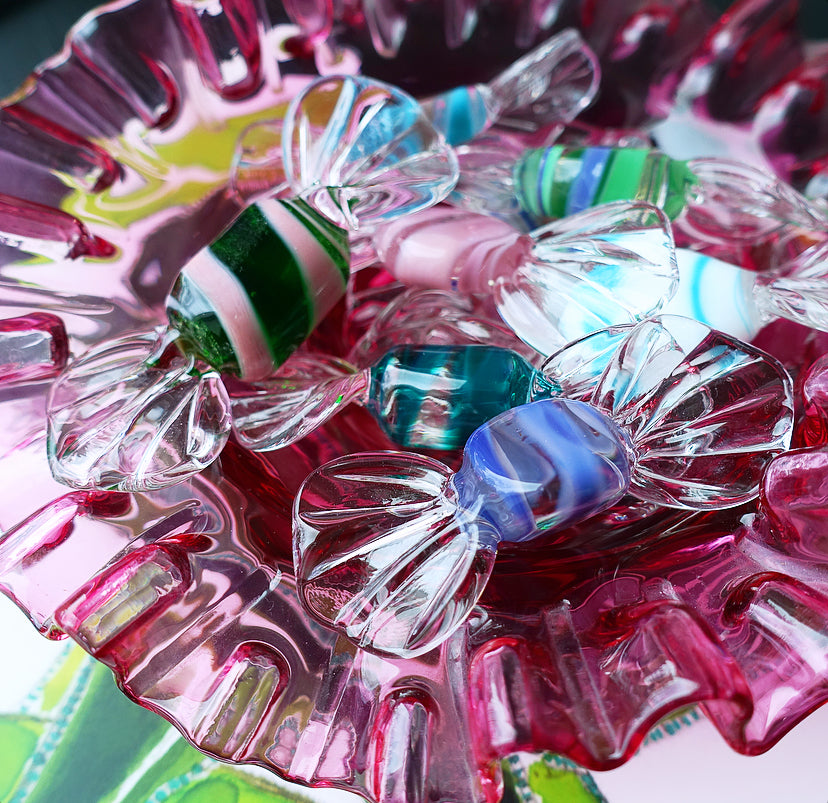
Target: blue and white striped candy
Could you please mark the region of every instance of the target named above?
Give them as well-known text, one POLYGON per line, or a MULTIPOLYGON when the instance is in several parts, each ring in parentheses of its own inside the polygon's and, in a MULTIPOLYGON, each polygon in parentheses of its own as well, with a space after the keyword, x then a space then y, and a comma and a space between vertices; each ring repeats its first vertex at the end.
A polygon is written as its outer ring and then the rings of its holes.
POLYGON ((755 293, 756 274, 720 260, 688 249, 676 249, 676 260, 679 273, 679 281, 675 294, 663 309, 663 313, 692 318, 712 328, 729 334, 743 341, 751 341, 767 321, 757 304, 755 293))

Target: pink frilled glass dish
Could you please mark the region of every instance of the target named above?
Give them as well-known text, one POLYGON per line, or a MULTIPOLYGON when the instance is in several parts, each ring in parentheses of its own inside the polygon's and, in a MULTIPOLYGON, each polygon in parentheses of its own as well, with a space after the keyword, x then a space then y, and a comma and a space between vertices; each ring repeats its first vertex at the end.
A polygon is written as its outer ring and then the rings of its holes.
MULTIPOLYGON (((548 539, 530 552, 503 548, 484 596, 470 619, 440 648, 417 660, 387 659, 361 650, 309 618, 299 603, 292 574, 291 509, 294 493, 308 474, 327 461, 358 450, 392 448, 371 417, 355 405, 295 446, 261 456, 230 443, 216 464, 182 484, 147 494, 71 491, 53 481, 47 464, 44 407, 53 367, 66 359, 67 344, 53 330, 55 315, 64 322, 74 354, 101 340, 157 325, 171 279, 190 256, 214 237, 240 210, 232 171, 239 141, 252 124, 283 115, 287 102, 316 74, 358 70, 357 46, 362 42, 365 64, 392 81, 416 51, 417 31, 438 15, 444 40, 458 56, 446 81, 487 80, 469 71, 497 29, 504 49, 485 67, 494 71, 569 21, 527 15, 528 3, 482 4, 459 2, 446 18, 431 3, 412 4, 412 16, 376 3, 350 4, 337 18, 324 3, 272 3, 265 9, 245 1, 142 0, 112 3, 76 25, 63 52, 42 68, 0 112, 0 164, 5 178, 0 206, 0 313, 39 333, 44 353, 30 375, 3 354, 7 380, 0 390, 0 585, 46 636, 73 638, 112 670, 127 696, 172 721, 195 746, 225 760, 257 764, 306 785, 343 787, 384 803, 498 800, 502 790, 499 758, 518 750, 559 752, 590 768, 609 769, 629 759, 655 722, 685 705, 698 704, 735 750, 761 753, 828 697, 828 547, 824 534, 828 457, 818 446, 826 427, 823 372, 809 373, 800 449, 777 458, 767 475, 759 503, 716 513, 667 512, 642 502, 625 505, 548 539), (325 38, 343 27, 340 49, 325 38)), ((657 65, 637 63, 634 50, 604 53, 621 65, 613 79, 625 91, 605 92, 601 115, 614 125, 638 125, 678 81, 671 71, 698 45, 711 20, 700 4, 684 4, 683 50, 669 48, 670 24, 652 25, 664 59, 657 65), (646 87, 625 80, 626 73, 647 76, 646 87)), ((345 349, 335 315, 316 337, 332 351, 345 349)), ((605 24, 641 31, 630 20, 605 19, 605 24)), ((441 89, 428 74, 414 91, 441 89)))

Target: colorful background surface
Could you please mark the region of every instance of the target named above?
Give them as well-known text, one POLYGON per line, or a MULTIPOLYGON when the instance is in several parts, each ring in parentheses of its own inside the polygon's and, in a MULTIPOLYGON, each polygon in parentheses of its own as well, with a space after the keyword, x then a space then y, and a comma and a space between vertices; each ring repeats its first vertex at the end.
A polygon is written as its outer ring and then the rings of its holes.
MULTIPOLYGON (((93 661, 76 645, 43 640, 11 602, 0 597, 0 626, 5 646, 0 672, 0 803, 276 803, 283 801, 318 801, 322 803, 358 803, 359 797, 336 790, 311 790, 283 782, 265 771, 229 766, 205 756, 187 744, 170 724, 126 699, 116 687, 109 670, 93 661)), ((591 774, 556 756, 519 754, 504 761, 505 803, 788 803, 824 803, 828 798, 828 764, 824 758, 825 735, 828 731, 828 708, 823 708, 807 719, 764 756, 749 758, 733 753, 710 724, 692 709, 655 727, 638 755, 618 770, 591 774)))

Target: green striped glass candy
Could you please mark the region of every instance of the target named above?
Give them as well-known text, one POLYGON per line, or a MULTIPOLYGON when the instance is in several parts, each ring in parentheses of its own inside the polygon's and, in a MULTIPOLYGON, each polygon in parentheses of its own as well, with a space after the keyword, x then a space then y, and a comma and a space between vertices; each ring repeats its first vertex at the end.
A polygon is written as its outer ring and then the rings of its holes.
POLYGON ((183 348, 219 370, 236 374, 246 380, 261 379, 273 372, 304 340, 343 295, 349 274, 348 233, 333 224, 302 200, 279 201, 266 198, 247 208, 217 240, 202 250, 182 269, 166 301, 169 320, 179 333, 183 348))
POLYGON ((349 269, 348 235, 298 199, 285 202, 268 199, 248 208, 213 244, 197 253, 180 272, 166 304, 171 327, 105 342, 69 364, 52 386, 48 403, 48 457, 54 478, 70 487, 143 491, 161 488, 180 482, 205 468, 220 454, 229 436, 232 422, 229 396, 218 371, 234 372, 244 380, 261 380, 273 372, 307 336, 344 293, 349 269))
POLYGON ((522 207, 537 219, 560 218, 612 201, 645 201, 661 208, 671 219, 675 219, 685 207, 687 191, 697 181, 686 162, 672 159, 657 151, 635 148, 579 147, 558 145, 547 148, 531 149, 515 163, 513 175, 515 190, 522 207))

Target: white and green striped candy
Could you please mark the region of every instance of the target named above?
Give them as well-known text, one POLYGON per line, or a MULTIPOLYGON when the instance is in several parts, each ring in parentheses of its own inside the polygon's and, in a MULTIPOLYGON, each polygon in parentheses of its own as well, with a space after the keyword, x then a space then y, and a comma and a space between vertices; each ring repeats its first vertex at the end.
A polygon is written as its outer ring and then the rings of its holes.
POLYGON ((167 312, 171 323, 180 333, 183 347, 219 370, 231 372, 248 381, 267 377, 298 347, 344 294, 349 272, 349 250, 347 233, 327 220, 301 200, 279 201, 267 198, 249 207, 216 241, 196 254, 180 273, 167 300, 167 312))

